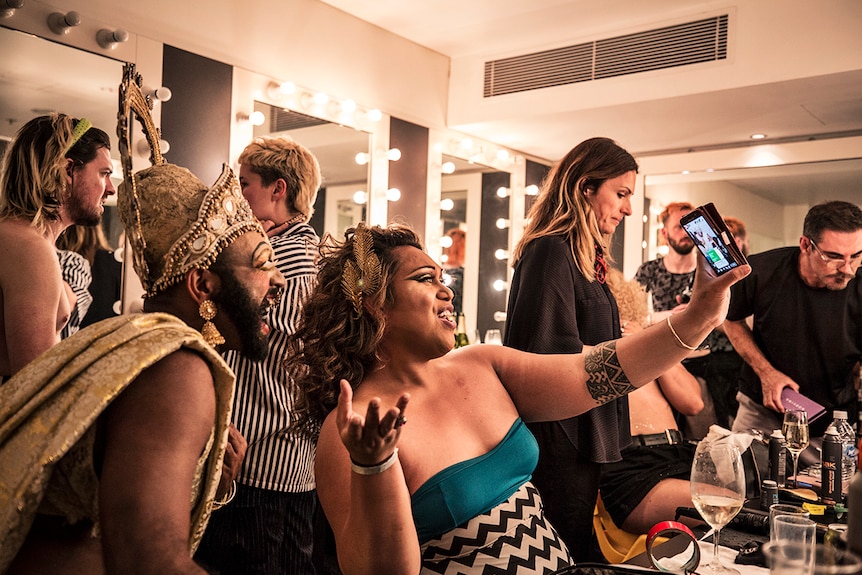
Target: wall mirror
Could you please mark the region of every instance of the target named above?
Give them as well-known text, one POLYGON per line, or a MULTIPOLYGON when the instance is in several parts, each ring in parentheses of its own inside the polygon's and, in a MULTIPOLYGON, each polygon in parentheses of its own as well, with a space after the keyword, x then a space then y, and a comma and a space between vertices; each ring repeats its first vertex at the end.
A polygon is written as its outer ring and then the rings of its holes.
POLYGON ((311 224, 319 235, 330 233, 339 238, 345 229, 367 219, 367 199, 368 195, 370 135, 366 132, 341 125, 316 117, 255 100, 254 109, 262 114, 263 123, 253 129, 254 138, 265 135, 276 136, 287 136, 306 147, 315 155, 319 162, 323 178, 322 187, 317 199, 311 224))
POLYGON ((812 205, 829 200, 843 200, 862 205, 862 158, 806 162, 764 167, 753 167, 686 173, 647 175, 645 179, 645 197, 649 207, 644 210, 649 216, 645 226, 644 260, 653 259, 667 248, 660 245, 658 215, 666 204, 675 201, 687 201, 697 206, 712 201, 722 215, 739 218, 745 223, 750 241, 750 252, 755 253, 782 246, 797 245, 801 234, 805 214, 812 205))
POLYGON ((459 134, 431 131, 431 173, 439 176, 429 175, 428 204, 440 206, 438 225, 428 224, 426 243, 428 251, 444 268, 445 280, 454 281, 456 311, 463 313, 468 334, 473 338, 491 328, 500 329, 503 325, 509 273, 506 257, 514 233, 513 226, 509 226, 511 200, 519 181, 522 195, 524 159, 490 143, 476 141, 459 134), (463 266, 460 261, 450 261, 451 250, 450 243, 459 241, 449 235, 459 233, 452 230, 463 232, 464 243, 463 266), (507 223, 500 228, 495 224, 498 219, 507 223), (507 191, 499 196, 497 190, 502 187, 507 191), (461 273, 464 277, 459 286, 457 282, 461 273), (501 253, 504 259, 496 258, 501 253))
MULTIPOLYGON (((111 155, 115 162, 114 183, 116 187, 122 180, 116 131, 118 87, 122 79, 122 62, 15 30, 0 27, 0 42, 6 54, 15 56, 0 59, 0 157, 21 126, 34 117, 58 111, 78 118, 85 117, 111 137, 111 155)), ((106 205, 103 223, 109 242, 116 249, 122 229, 116 214, 116 196, 112 196, 106 205)))

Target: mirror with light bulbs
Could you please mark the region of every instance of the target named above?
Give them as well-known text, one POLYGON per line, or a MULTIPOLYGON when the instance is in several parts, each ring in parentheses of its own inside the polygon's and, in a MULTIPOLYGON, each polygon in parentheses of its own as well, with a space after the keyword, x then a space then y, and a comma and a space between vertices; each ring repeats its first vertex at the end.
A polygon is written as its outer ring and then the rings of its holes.
MULTIPOLYGON (((0 26, 0 45, 8 56, 0 60, 0 158, 5 152, 6 148, 21 127, 37 116, 58 112, 79 118, 86 118, 109 135, 111 140, 111 154, 115 167, 112 179, 116 188, 122 180, 122 171, 119 164, 119 148, 116 134, 118 86, 122 77, 123 62, 44 39, 37 36, 0 26)), ((116 212, 116 196, 111 196, 106 203, 103 219, 103 228, 111 246, 117 249, 122 228, 116 212)))

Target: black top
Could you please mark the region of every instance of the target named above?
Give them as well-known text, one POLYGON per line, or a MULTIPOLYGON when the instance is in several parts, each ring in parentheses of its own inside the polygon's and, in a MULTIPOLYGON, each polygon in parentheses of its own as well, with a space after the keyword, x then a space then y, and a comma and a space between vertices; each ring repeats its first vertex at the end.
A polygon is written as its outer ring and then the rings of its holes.
MULTIPOLYGON (((621 337, 619 315, 616 303, 607 285, 588 281, 577 269, 567 241, 561 236, 547 236, 531 242, 516 265, 509 296, 504 344, 511 347, 535 353, 580 353, 585 345, 594 345, 621 337)), ((628 408, 628 399, 624 397, 593 409, 585 414, 562 421, 562 426, 571 442, 581 454, 595 462, 603 463, 621 460, 620 451, 630 443, 628 408)))
MULTIPOLYGON (((858 274, 843 291, 811 287, 804 283, 798 272, 799 247, 784 247, 749 256, 752 273, 732 287, 728 320, 740 320, 754 314, 753 333, 754 341, 771 364, 800 385, 800 392, 825 406, 827 410, 844 409, 852 416, 856 413, 856 393, 853 380, 853 366, 862 356, 862 283, 858 274)), ((740 376, 740 390, 757 402, 762 402, 762 390, 759 378, 746 363, 740 376)))

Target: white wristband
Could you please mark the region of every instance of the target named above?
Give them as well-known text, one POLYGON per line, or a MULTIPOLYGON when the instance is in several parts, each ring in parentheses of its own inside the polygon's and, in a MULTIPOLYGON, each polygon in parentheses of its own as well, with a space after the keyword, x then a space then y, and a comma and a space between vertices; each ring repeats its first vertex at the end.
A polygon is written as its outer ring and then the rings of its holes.
POLYGON ((363 466, 357 464, 351 460, 351 468, 353 472, 362 475, 374 475, 382 473, 388 469, 398 461, 398 448, 395 448, 392 454, 380 464, 372 466, 363 466))

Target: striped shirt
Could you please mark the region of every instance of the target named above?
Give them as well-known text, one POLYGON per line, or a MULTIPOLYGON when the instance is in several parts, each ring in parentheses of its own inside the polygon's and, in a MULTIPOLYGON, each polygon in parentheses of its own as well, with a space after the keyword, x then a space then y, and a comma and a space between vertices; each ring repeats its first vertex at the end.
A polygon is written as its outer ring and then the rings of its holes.
POLYGON ((89 290, 92 280, 91 268, 89 262, 81 255, 76 252, 64 250, 57 250, 63 280, 69 285, 76 296, 76 304, 72 310, 68 321, 61 331, 61 339, 65 339, 79 330, 83 319, 93 302, 93 298, 89 290))
POLYGON ((287 351, 287 339, 296 329, 302 303, 312 290, 316 278, 315 255, 319 239, 308 223, 296 223, 280 234, 269 238, 274 250, 274 262, 285 278, 285 290, 279 305, 269 312, 267 321, 271 328, 269 336, 267 358, 259 362, 250 361, 235 351, 225 352, 224 357, 237 376, 233 413, 233 422, 249 443, 243 465, 237 479, 240 483, 257 488, 285 492, 306 492, 315 489, 313 463, 314 465, 315 441, 302 434, 288 431, 294 399, 291 389, 292 385, 282 364, 287 351))

